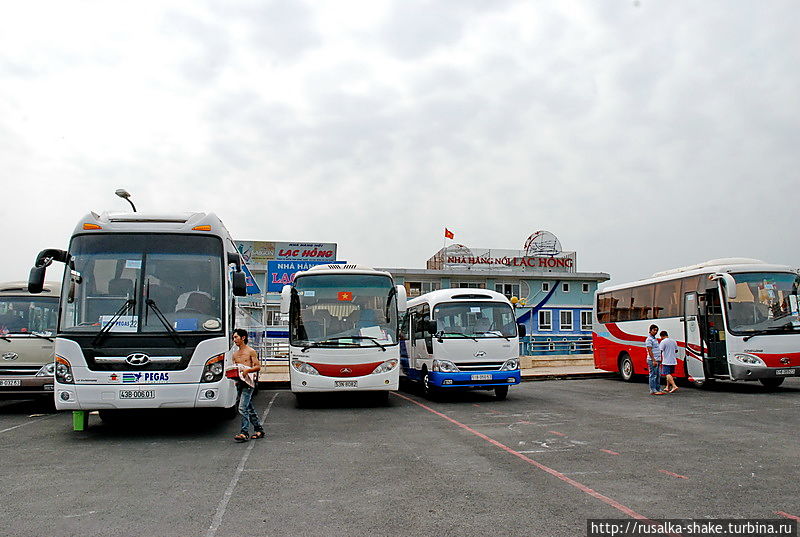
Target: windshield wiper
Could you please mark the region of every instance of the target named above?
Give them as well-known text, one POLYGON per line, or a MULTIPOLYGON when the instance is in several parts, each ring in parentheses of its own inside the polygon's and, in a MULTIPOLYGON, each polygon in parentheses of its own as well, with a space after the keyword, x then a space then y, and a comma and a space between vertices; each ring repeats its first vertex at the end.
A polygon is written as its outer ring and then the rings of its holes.
POLYGON ((374 337, 366 336, 362 336, 358 335, 360 336, 349 336, 343 339, 367 340, 369 340, 375 343, 375 345, 381 348, 384 353, 386 351, 386 347, 380 343, 378 339, 374 337))
POLYGON ((478 334, 485 335, 489 335, 497 337, 502 337, 508 341, 510 341, 509 337, 504 335, 501 333, 497 331, 487 331, 485 332, 475 332, 478 334))
POLYGON ((442 339, 442 336, 451 335, 459 336, 460 337, 472 339, 472 340, 477 342, 477 338, 474 337, 464 333, 456 332, 451 332, 441 331, 434 335, 440 340, 442 339))
MULTIPOLYGON (((339 344, 343 344, 338 340, 347 339, 355 339, 357 336, 343 336, 341 337, 336 337, 318 341, 312 342, 304 346, 301 350, 301 352, 305 352, 309 349, 313 347, 317 347, 321 346, 325 344, 330 344, 334 343, 339 344)), ((354 343, 350 343, 350 346, 359 346, 354 343)))
POLYGON ((127 299, 118 310, 100 330, 92 341, 92 346, 97 347, 110 331, 120 317, 128 311, 135 303, 135 299, 127 299))
MULTIPOLYGON (((8 334, 25 335, 32 335, 39 338, 47 339, 47 340, 52 342, 54 340, 50 337, 36 332, 34 332, 12 331, 14 332, 8 332, 8 334)), ((2 339, 6 339, 5 337, 2 339)))
POLYGON ((148 297, 145 301, 147 307, 152 308, 159 320, 166 329, 169 335, 178 346, 184 346, 185 344, 184 340, 182 339, 177 331, 169 322, 153 300, 148 297))
POLYGON ((791 322, 782 325, 769 327, 765 329, 759 330, 743 338, 743 341, 747 341, 753 337, 760 335, 768 334, 774 332, 782 331, 786 329, 795 327, 795 325, 791 322))

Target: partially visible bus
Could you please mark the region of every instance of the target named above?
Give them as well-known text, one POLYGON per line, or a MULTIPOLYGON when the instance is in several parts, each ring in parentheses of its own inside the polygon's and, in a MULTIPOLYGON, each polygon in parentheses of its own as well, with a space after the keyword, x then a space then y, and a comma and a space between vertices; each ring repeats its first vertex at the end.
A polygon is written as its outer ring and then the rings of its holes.
POLYGON ((402 374, 412 381, 419 382, 426 397, 431 398, 439 391, 463 388, 494 390, 496 398, 501 400, 507 397, 509 386, 519 384, 521 379, 519 357, 519 335, 524 336, 525 326, 517 324, 511 303, 503 294, 488 290, 458 289, 446 289, 429 292, 409 301, 401 328, 404 341, 401 359, 402 374))
POLYGON ((233 382, 224 376, 225 365, 231 362, 231 336, 234 318, 234 295, 244 295, 246 287, 239 254, 224 224, 214 214, 186 213, 159 215, 136 213, 90 213, 80 220, 71 237, 68 250, 44 250, 39 254, 29 280, 29 291, 40 294, 46 268, 55 260, 65 264, 55 345, 55 403, 59 410, 99 410, 103 420, 122 409, 187 408, 233 408, 237 394, 233 382))
POLYGON ((293 285, 283 286, 281 310, 289 315, 289 353, 291 390, 295 393, 299 404, 303 405, 305 393, 314 392, 361 391, 381 392, 386 397, 389 391, 399 389, 398 309, 404 312, 406 304, 405 287, 394 284, 391 274, 360 265, 345 265, 331 264, 318 266, 296 274, 293 285))
POLYGON ((41 295, 33 295, 28 292, 27 282, 8 282, 0 284, 0 395, 4 398, 45 398, 52 402, 54 386, 54 369, 53 348, 57 321, 60 283, 44 283, 41 295))
POLYGON ((698 387, 716 379, 759 381, 766 387, 777 387, 788 377, 800 375, 800 312, 798 302, 799 276, 789 266, 767 264, 754 259, 725 258, 654 274, 652 278, 606 288, 596 293, 593 340, 595 367, 617 373, 624 379, 631 380, 634 375, 647 373, 645 341, 649 325, 655 324, 677 342, 679 349, 677 377, 686 377, 698 387))

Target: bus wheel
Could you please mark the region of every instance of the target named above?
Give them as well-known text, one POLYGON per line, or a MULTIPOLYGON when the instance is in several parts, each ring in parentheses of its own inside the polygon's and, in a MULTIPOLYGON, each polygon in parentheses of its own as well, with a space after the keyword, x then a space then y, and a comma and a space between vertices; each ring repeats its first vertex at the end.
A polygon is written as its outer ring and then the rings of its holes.
POLYGON ((497 400, 505 400, 507 396, 509 388, 508 386, 499 386, 494 389, 495 393, 495 396, 497 400))
POLYGON ((427 370, 423 371, 422 386, 422 395, 429 400, 433 400, 437 394, 435 386, 431 384, 430 380, 430 376, 427 370))
POLYGON ((634 371, 631 356, 626 352, 621 355, 619 362, 619 372, 620 376, 623 381, 630 382, 634 380, 634 371))
POLYGON ((764 378, 758 380, 765 388, 769 389, 773 389, 778 387, 783 384, 785 378, 764 378))
POLYGON ((98 413, 99 417, 104 424, 113 426, 119 423, 121 419, 121 412, 114 410, 99 410, 98 413))

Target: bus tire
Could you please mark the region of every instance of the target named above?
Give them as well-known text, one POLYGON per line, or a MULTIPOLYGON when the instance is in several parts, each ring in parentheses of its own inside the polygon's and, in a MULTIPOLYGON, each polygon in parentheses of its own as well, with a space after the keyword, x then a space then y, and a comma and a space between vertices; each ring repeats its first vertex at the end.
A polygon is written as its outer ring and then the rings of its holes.
POLYGON ((422 394, 426 399, 433 400, 437 397, 437 390, 435 386, 430 382, 430 376, 427 370, 423 370, 423 375, 421 385, 422 390, 422 394))
POLYGON ((619 365, 619 373, 622 380, 628 382, 632 382, 635 378, 632 360, 630 356, 627 352, 623 352, 620 357, 618 367, 619 365))
POLYGON ((758 380, 765 388, 770 390, 778 387, 783 384, 785 378, 764 378, 758 380))
POLYGON ((121 412, 117 410, 99 410, 98 413, 100 419, 103 423, 105 425, 113 426, 120 423, 121 419, 121 412))
POLYGON ((508 392, 509 388, 508 386, 498 386, 494 389, 495 393, 495 398, 498 400, 505 400, 507 397, 508 392))

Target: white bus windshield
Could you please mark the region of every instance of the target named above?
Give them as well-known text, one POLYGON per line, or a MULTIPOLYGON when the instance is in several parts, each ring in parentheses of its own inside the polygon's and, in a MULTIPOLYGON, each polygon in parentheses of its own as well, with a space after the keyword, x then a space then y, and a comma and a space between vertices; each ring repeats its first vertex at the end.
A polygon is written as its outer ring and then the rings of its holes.
POLYGON ((51 335, 55 332, 58 310, 58 297, 19 297, 5 296, 0 298, 0 335, 15 334, 27 334, 51 335))
POLYGON ((800 284, 800 276, 792 273, 733 273, 732 275, 736 282, 736 298, 728 300, 728 319, 731 332, 741 334, 766 331, 777 332, 800 330, 800 313, 798 301, 798 288, 800 284))
POLYGON ((517 333, 517 327, 513 310, 508 304, 487 302, 454 302, 435 305, 433 312, 433 318, 436 322, 438 335, 444 338, 515 337, 517 333))
POLYGON ((333 346, 360 346, 391 345, 396 343, 397 317, 396 292, 389 277, 378 275, 346 274, 304 276, 296 279, 293 291, 290 325, 290 336, 294 345, 333 346))
POLYGON ((97 332, 105 327, 111 332, 169 332, 162 317, 172 329, 181 332, 214 332, 222 330, 222 292, 223 278, 222 243, 217 237, 155 234, 101 234, 74 236, 70 250, 71 258, 70 267, 79 277, 67 270, 63 287, 61 331, 97 332))

